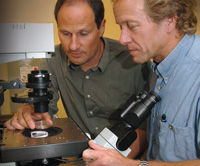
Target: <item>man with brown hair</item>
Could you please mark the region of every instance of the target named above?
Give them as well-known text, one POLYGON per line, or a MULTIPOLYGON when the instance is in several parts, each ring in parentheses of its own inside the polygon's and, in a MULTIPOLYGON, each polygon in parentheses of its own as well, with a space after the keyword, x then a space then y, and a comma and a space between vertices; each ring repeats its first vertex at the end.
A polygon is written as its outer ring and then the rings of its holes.
MULTIPOLYGON (((200 165, 200 88, 200 37, 194 34, 196 31, 197 20, 194 13, 195 4, 195 0, 114 0, 114 12, 116 23, 120 25, 121 31, 120 43, 126 46, 133 58, 133 61, 137 63, 143 63, 150 59, 153 59, 152 70, 157 78, 155 86, 152 89, 161 97, 161 101, 153 107, 149 120, 147 133, 148 147, 147 153, 143 158, 148 161, 133 160, 125 158, 115 151, 98 146, 91 141, 89 143, 92 149, 84 151, 83 156, 86 161, 89 161, 88 166, 107 165, 120 165, 143 166, 148 165, 152 166, 163 165, 187 166, 190 165, 195 166, 200 165)), ((138 141, 138 147, 139 149, 143 145, 143 141, 138 141)))

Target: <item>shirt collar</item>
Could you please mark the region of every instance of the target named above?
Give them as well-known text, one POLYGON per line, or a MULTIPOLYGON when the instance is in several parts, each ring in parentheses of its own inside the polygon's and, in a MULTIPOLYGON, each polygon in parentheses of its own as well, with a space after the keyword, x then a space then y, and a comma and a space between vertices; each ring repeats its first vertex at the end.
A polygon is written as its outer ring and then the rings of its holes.
POLYGON ((169 77, 174 70, 177 65, 179 64, 182 59, 187 53, 192 44, 191 40, 193 40, 193 35, 188 35, 186 34, 181 40, 178 44, 172 51, 163 61, 158 64, 154 62, 153 62, 151 67, 153 71, 154 69, 156 74, 157 75, 162 77, 165 83, 167 83, 169 77))
POLYGON ((110 50, 108 42, 105 38, 102 37, 102 38, 104 45, 104 49, 103 54, 99 63, 98 68, 99 68, 101 73, 103 73, 106 69, 107 65, 108 67, 109 60, 110 56, 109 58, 110 52, 110 50))

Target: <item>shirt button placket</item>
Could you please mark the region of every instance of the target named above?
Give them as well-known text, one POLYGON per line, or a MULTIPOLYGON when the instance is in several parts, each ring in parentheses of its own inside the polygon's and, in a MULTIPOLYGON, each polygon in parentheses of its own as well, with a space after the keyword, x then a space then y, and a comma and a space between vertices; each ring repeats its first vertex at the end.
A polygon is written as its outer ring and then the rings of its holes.
POLYGON ((162 88, 163 87, 159 86, 156 88, 160 91, 162 88))
POLYGON ((84 80, 84 84, 83 91, 84 91, 86 95, 85 96, 85 104, 88 116, 93 116, 94 114, 93 110, 92 112, 91 109, 91 97, 92 97, 90 93, 90 78, 89 73, 86 73, 84 77, 85 79, 84 80))
POLYGON ((173 127, 170 123, 169 128, 171 130, 173 130, 173 127))
MULTIPOLYGON (((90 77, 87 75, 84 77, 88 80, 90 77)), ((91 97, 90 93, 89 95, 88 93, 87 98, 90 99, 91 97)))

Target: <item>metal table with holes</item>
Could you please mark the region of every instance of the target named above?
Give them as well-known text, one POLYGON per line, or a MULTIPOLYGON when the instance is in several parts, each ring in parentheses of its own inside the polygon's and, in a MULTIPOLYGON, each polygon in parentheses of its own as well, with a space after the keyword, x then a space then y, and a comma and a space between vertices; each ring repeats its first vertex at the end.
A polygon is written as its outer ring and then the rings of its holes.
MULTIPOLYGON (((61 158, 77 157, 81 156, 83 151, 88 147, 88 138, 80 129, 74 122, 74 121, 69 118, 63 118, 59 119, 53 119, 53 126, 63 129, 61 133, 57 135, 44 138, 32 138, 22 135, 23 131, 10 131, 5 128, 2 135, 1 154, 1 163, 12 162, 41 159, 46 158, 63 157, 61 158)), ((72 164, 73 163, 67 163, 72 164)))

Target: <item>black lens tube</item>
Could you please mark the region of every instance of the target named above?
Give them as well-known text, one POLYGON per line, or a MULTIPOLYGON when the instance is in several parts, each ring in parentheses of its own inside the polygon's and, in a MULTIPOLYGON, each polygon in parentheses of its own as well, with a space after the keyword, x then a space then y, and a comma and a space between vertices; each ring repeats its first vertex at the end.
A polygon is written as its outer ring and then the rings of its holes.
POLYGON ((123 118, 135 129, 137 129, 148 116, 150 115, 151 111, 151 110, 158 101, 160 101, 160 98, 155 92, 151 91, 146 97, 139 102, 136 102, 135 105, 132 106, 123 118))
POLYGON ((47 91, 50 86, 50 77, 48 72, 44 70, 34 70, 36 71, 32 71, 31 74, 28 74, 28 83, 26 83, 26 88, 29 88, 33 90, 27 94, 29 95, 27 96, 18 97, 18 95, 14 97, 11 97, 12 101, 18 103, 26 103, 33 104, 34 106, 34 112, 39 113, 43 113, 48 112, 48 106, 49 102, 53 97, 53 95, 51 91, 47 91))

